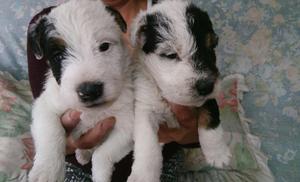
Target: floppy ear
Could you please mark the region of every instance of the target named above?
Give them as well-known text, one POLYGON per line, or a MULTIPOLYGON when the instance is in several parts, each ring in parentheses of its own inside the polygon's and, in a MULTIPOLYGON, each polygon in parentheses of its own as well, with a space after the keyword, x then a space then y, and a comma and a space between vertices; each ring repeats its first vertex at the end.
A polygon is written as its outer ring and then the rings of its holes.
POLYGON ((133 47, 136 47, 138 45, 143 45, 145 42, 145 38, 143 34, 146 30, 147 26, 146 12, 144 11, 143 11, 138 14, 138 15, 134 20, 132 24, 131 33, 130 31, 131 43, 133 47))
POLYGON ((116 10, 111 7, 107 6, 106 9, 112 16, 114 16, 116 22, 119 26, 122 32, 125 33, 127 32, 127 25, 121 14, 116 10))
POLYGON ((35 23, 34 23, 29 26, 28 35, 28 42, 36 58, 36 59, 41 60, 44 56, 44 52, 42 44, 43 39, 42 41, 44 35, 45 35, 47 20, 46 16, 39 18, 35 23))
POLYGON ((206 41, 205 43, 206 47, 210 49, 214 49, 218 44, 218 40, 219 40, 218 36, 213 32, 211 32, 207 34, 205 40, 206 38, 205 42, 206 41))

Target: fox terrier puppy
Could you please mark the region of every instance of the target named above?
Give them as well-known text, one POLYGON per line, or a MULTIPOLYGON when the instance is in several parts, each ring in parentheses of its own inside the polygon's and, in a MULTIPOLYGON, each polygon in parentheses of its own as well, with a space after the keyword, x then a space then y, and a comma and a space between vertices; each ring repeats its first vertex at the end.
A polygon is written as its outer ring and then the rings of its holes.
POLYGON ((71 0, 52 9, 50 13, 40 18, 37 23, 31 26, 29 32, 29 41, 37 59, 46 58, 50 68, 47 74, 44 90, 34 103, 32 115, 33 121, 31 128, 36 151, 33 167, 29 175, 29 182, 55 182, 64 180, 65 167, 64 163, 65 159, 66 134, 59 117, 69 108, 77 109, 82 112, 80 121, 72 134, 76 139, 96 125, 98 121, 114 116, 117 121, 114 128, 104 142, 90 150, 76 150, 76 156, 78 161, 83 164, 87 163, 91 157, 92 165, 93 180, 97 182, 110 182, 113 165, 121 159, 132 150, 133 146, 132 136, 134 117, 133 103, 134 99, 132 77, 131 61, 127 47, 122 38, 122 32, 126 32, 126 23, 118 12, 108 7, 98 0, 71 0))
POLYGON ((198 126, 199 139, 201 147, 207 162, 212 165, 217 167, 221 167, 229 162, 231 154, 228 147, 223 139, 223 131, 220 123, 218 106, 214 97, 216 93, 219 73, 216 62, 215 48, 218 42, 218 38, 214 31, 208 14, 200 9, 195 5, 187 1, 175 0, 166 0, 141 13, 136 18, 131 32, 132 42, 136 49, 136 53, 138 58, 138 64, 135 79, 135 89, 136 99, 135 108, 134 139, 135 143, 134 148, 134 156, 135 160, 132 169, 132 173, 128 181, 131 182, 158 182, 161 174, 162 162, 161 146, 158 141, 157 132, 160 124, 166 122, 169 127, 179 127, 166 101, 182 105, 198 108, 199 117, 198 126))

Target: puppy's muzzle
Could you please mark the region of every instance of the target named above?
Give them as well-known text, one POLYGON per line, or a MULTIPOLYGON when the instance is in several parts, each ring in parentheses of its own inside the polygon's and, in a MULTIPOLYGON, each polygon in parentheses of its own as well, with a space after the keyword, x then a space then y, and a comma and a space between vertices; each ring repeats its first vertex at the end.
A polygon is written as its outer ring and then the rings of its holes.
POLYGON ((102 97, 103 95, 104 86, 103 83, 99 82, 84 82, 78 86, 77 91, 76 89, 79 99, 80 97, 81 102, 86 103, 91 103, 102 97))
POLYGON ((198 94, 198 95, 203 96, 204 96, 208 95, 213 92, 214 88, 215 82, 210 80, 197 80, 197 82, 195 84, 195 88, 198 94))

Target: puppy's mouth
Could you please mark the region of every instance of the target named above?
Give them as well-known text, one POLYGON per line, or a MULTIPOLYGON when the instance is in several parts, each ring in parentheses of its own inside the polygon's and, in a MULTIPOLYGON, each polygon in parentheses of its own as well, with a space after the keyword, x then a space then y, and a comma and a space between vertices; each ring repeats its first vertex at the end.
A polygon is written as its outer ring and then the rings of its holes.
POLYGON ((90 103, 84 103, 84 107, 89 108, 95 108, 109 106, 113 103, 113 100, 108 101, 110 100, 103 100, 101 101, 90 103))
POLYGON ((85 104, 85 107, 90 108, 91 108, 99 107, 105 104, 105 102, 99 102, 101 103, 97 103, 85 104))

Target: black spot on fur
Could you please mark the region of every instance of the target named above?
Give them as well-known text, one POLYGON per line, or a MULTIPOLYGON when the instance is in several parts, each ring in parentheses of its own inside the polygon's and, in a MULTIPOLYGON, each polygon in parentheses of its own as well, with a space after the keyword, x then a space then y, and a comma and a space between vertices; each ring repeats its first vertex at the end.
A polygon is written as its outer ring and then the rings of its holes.
POLYGON ((38 59, 45 57, 49 64, 52 72, 54 76, 58 83, 59 85, 60 83, 62 68, 62 60, 65 59, 66 53, 66 48, 64 43, 65 42, 60 39, 55 37, 50 37, 49 33, 55 31, 55 27, 52 23, 48 22, 47 18, 45 17, 44 17, 36 24, 32 26, 29 35, 29 42, 31 42, 31 46, 33 50, 34 53, 38 59))
POLYGON ((127 25, 121 14, 116 10, 111 7, 106 7, 106 10, 113 16, 114 16, 116 22, 119 26, 123 33, 126 33, 127 29, 127 25))
POLYGON ((209 112, 210 118, 211 119, 209 123, 208 124, 207 128, 210 129, 214 129, 218 127, 220 123, 220 117, 219 108, 216 100, 214 99, 209 99, 211 100, 207 100, 202 107, 203 107, 209 112))
POLYGON ((146 21, 145 25, 142 26, 140 31, 145 40, 144 44, 142 48, 143 50, 146 54, 153 53, 157 48, 157 44, 161 43, 161 42, 165 41, 165 39, 161 33, 160 31, 163 29, 163 30, 168 31, 170 30, 169 23, 171 22, 167 18, 160 13, 155 13, 146 16, 146 21))
POLYGON ((217 44, 218 40, 217 36, 214 31, 211 22, 207 13, 203 11, 199 8, 192 4, 191 4, 186 8, 186 13, 187 25, 188 29, 194 38, 197 51, 194 53, 193 58, 195 70, 203 71, 207 71, 216 76, 216 78, 218 74, 218 70, 216 66, 216 57, 214 49, 217 44))
POLYGON ((66 48, 64 44, 63 42, 62 44, 62 40, 55 38, 50 38, 46 43, 45 41, 46 57, 48 58, 49 64, 51 68, 53 74, 58 84, 60 84, 62 71, 62 63, 63 61, 66 57, 66 48))
POLYGON ((45 56, 44 50, 42 46, 43 46, 43 42, 44 42, 46 38, 45 35, 46 35, 51 31, 55 28, 54 27, 53 25, 48 23, 46 17, 42 17, 38 22, 33 24, 29 27, 29 31, 28 38, 31 45, 31 47, 36 58, 40 60, 41 59, 45 56))

